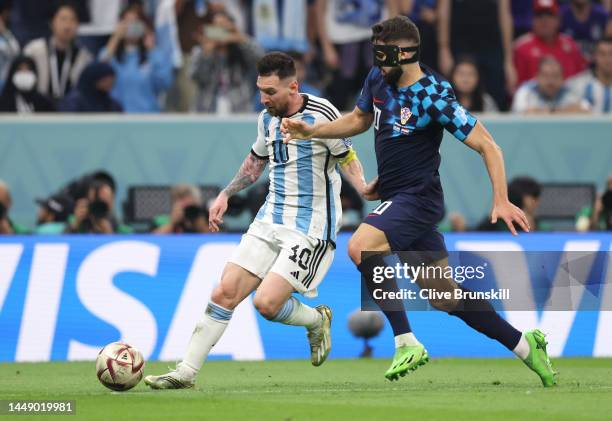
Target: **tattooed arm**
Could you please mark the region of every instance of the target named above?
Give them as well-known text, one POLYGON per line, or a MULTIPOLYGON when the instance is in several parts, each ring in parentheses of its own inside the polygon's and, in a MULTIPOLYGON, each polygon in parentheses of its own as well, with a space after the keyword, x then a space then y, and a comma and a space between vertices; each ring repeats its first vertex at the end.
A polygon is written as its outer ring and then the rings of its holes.
POLYGON ((219 232, 219 224, 223 223, 223 216, 227 209, 229 197, 251 185, 259 178, 266 166, 268 159, 262 159, 256 156, 250 152, 243 162, 239 170, 229 185, 222 190, 215 200, 209 211, 209 227, 212 232, 219 232))

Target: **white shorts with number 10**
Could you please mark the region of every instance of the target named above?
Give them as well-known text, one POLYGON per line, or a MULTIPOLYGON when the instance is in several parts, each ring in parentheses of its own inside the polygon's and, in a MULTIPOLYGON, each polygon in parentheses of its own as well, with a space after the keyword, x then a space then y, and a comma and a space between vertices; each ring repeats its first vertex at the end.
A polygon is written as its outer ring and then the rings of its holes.
POLYGON ((327 241, 307 236, 297 231, 283 226, 255 220, 243 236, 239 246, 229 261, 238 265, 262 279, 270 272, 280 275, 292 285, 296 291, 310 298, 317 296, 317 287, 322 281, 332 263, 335 251, 333 246, 327 241))

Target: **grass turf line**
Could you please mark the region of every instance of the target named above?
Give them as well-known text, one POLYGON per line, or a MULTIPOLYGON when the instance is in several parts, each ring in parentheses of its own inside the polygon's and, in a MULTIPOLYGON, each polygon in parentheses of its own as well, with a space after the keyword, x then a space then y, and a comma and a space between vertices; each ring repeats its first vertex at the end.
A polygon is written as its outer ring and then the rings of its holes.
MULTIPOLYGON (((76 418, 89 420, 128 419, 144 419, 267 420, 389 420, 418 419, 429 420, 534 419, 543 420, 610 419, 612 415, 612 359, 558 359, 554 361, 561 373, 560 386, 545 390, 537 377, 516 359, 436 359, 397 382, 390 383, 382 376, 390 361, 374 359, 370 360, 331 360, 316 369, 307 361, 278 361, 256 362, 214 361, 205 364, 194 389, 177 391, 151 391, 142 382, 129 392, 110 392, 97 381, 94 362, 22 363, 0 363, 0 399, 76 399, 76 418)), ((160 374, 167 371, 167 364, 155 362, 145 365, 145 374, 160 374)))

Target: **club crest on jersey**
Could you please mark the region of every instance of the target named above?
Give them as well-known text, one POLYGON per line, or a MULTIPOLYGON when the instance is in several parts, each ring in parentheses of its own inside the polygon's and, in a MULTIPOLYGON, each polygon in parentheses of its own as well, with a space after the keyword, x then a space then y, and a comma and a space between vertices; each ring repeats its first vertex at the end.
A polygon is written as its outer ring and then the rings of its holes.
POLYGON ((402 107, 400 113, 400 120, 402 125, 405 125, 408 121, 412 115, 412 113, 408 107, 402 107))

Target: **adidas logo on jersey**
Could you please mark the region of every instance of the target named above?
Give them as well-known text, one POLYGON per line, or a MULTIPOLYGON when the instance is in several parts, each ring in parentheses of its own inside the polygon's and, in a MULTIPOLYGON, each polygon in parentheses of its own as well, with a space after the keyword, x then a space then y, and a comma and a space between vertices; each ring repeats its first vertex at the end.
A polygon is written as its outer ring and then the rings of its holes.
POLYGON ((291 275, 297 280, 299 280, 299 271, 293 271, 295 272, 291 272, 291 275))

